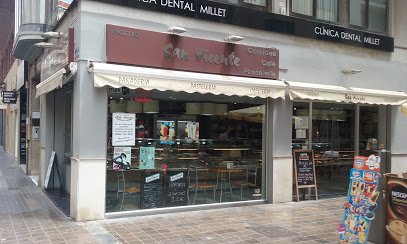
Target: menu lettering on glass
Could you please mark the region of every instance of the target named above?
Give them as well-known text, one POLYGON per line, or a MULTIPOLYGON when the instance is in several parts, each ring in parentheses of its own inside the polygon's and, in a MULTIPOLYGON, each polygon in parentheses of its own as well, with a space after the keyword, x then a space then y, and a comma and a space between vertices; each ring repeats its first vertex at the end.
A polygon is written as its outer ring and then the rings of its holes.
POLYGON ((112 146, 134 146, 135 144, 135 124, 136 118, 135 114, 129 113, 113 113, 112 116, 112 146))
POLYGON ((160 172, 150 172, 146 171, 148 172, 143 172, 141 175, 141 198, 140 196, 141 208, 144 209, 157 208, 162 207, 163 201, 163 182, 162 177, 160 172))
POLYGON ((165 203, 166 207, 181 206, 187 205, 187 196, 188 186, 187 173, 186 169, 181 171, 171 171, 167 172, 166 182, 167 188, 166 192, 165 203))

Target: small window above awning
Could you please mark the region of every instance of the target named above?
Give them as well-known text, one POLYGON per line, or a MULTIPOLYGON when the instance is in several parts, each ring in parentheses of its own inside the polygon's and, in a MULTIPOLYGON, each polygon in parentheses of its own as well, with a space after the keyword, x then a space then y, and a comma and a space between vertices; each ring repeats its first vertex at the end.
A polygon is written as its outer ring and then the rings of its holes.
POLYGON ((403 92, 395 91, 378 90, 350 87, 348 88, 340 86, 323 85, 310 83, 290 82, 287 81, 290 99, 304 99, 326 101, 353 103, 367 104, 390 105, 401 105, 407 101, 407 94, 403 92))
POLYGON ((217 95, 221 94, 231 96, 231 95, 255 97, 268 98, 285 98, 286 86, 283 81, 277 80, 271 80, 209 74, 149 68, 120 65, 92 62, 90 62, 88 70, 93 74, 95 87, 99 87, 110 86, 116 88, 123 87, 127 87, 131 89, 135 89, 140 88, 146 90, 154 90, 164 91, 169 90, 179 92, 195 93, 195 92, 204 94, 209 93, 217 95))
POLYGON ((43 81, 39 83, 36 87, 36 98, 53 90, 57 88, 62 87, 63 83, 64 73, 65 75, 66 71, 64 68, 62 68, 52 75, 43 81))

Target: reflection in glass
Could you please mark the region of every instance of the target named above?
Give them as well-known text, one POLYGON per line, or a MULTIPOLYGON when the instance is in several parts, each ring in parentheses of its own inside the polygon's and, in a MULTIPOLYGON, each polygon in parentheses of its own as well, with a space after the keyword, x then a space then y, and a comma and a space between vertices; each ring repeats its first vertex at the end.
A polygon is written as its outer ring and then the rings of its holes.
POLYGON ((369 29, 374 31, 383 32, 386 30, 386 5, 387 1, 385 0, 370 0, 369 3, 369 29))
POLYGON ((107 161, 106 212, 133 210, 145 208, 180 206, 188 205, 251 200, 264 198, 262 170, 263 166, 263 126, 265 118, 265 99, 231 96, 176 92, 145 91, 141 92, 131 90, 128 95, 109 94, 109 99, 107 161), (111 145, 112 131, 111 111, 119 110, 125 113, 126 103, 142 102, 151 100, 158 101, 159 113, 135 112, 136 144, 121 149, 130 149, 130 153, 121 153, 111 145), (125 157, 128 167, 113 167, 113 159, 119 162, 118 156, 125 157), (142 94, 143 99, 138 98, 142 94))
POLYGON ((366 0, 351 0, 353 1, 349 1, 350 7, 349 5, 350 17, 350 24, 359 26, 366 27, 367 23, 366 22, 366 0))
POLYGON ((378 146, 379 115, 379 107, 375 106, 361 106, 359 110, 360 112, 359 138, 359 151, 361 155, 369 155, 371 150, 377 150, 379 145, 378 146))
POLYGON ((291 2, 292 6, 292 12, 305 15, 312 16, 313 16, 313 0, 302 0, 300 1, 293 1, 291 2))
POLYGON ((337 1, 338 0, 317 0, 316 17, 318 19, 330 21, 335 22, 333 21, 337 21, 338 6, 337 1))

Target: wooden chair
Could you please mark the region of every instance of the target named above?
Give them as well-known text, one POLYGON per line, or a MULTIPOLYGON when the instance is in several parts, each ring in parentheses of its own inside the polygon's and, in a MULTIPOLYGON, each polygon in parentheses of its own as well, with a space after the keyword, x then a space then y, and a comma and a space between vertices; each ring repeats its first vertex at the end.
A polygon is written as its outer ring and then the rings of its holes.
POLYGON ((232 185, 234 185, 238 187, 240 187, 240 200, 243 200, 243 188, 245 188, 249 189, 249 187, 256 187, 257 177, 257 167, 251 168, 248 166, 247 166, 243 169, 245 169, 245 179, 242 180, 232 181, 232 185), (250 181, 250 176, 253 176, 254 180, 252 181, 250 181))
POLYGON ((117 198, 119 198, 119 194, 121 193, 122 195, 120 203, 120 209, 121 211, 124 201, 125 195, 140 193, 141 189, 137 186, 126 186, 125 173, 124 171, 118 171, 119 174, 117 180, 117 198))
POLYGON ((191 166, 189 169, 189 185, 188 198, 188 202, 191 203, 190 200, 190 193, 189 195, 191 188, 194 192, 194 196, 193 205, 194 203, 195 205, 198 192, 198 190, 203 190, 204 196, 204 203, 206 203, 206 190, 213 190, 213 202, 215 202, 216 186, 216 185, 217 184, 208 182, 208 178, 209 178, 208 172, 209 172, 207 168, 200 168, 195 166, 191 166))

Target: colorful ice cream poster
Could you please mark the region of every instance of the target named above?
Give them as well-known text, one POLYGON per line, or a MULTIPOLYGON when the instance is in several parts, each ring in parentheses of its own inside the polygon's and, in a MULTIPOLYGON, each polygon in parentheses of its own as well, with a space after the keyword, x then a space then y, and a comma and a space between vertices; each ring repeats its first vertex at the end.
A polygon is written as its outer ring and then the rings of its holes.
POLYGON ((167 121, 159 120, 158 122, 157 120, 157 125, 159 133, 160 143, 163 144, 173 144, 175 139, 175 121, 167 121))
POLYGON ((155 167, 155 147, 140 147, 139 168, 140 169, 154 169, 155 167))
POLYGON ((367 240, 371 223, 375 216, 375 211, 377 207, 377 203, 376 202, 380 193, 378 187, 380 176, 379 169, 380 171, 380 157, 373 155, 366 157, 355 157, 354 166, 350 173, 350 180, 347 199, 345 206, 345 210, 344 221, 340 224, 339 231, 340 243, 354 243, 356 244, 367 243, 367 240))
POLYGON ((131 147, 114 147, 113 158, 113 169, 116 170, 130 170, 131 166, 131 147))
POLYGON ((393 176, 389 176, 385 175, 385 209, 386 213, 385 224, 385 243, 392 244, 407 244, 407 179, 400 178, 393 176))
POLYGON ((132 113, 113 113, 112 116, 112 146, 134 146, 135 144, 136 130, 135 131, 136 126, 135 121, 136 123, 136 115, 132 113))
POLYGON ((199 122, 189 121, 178 121, 178 134, 180 139, 192 140, 194 141, 199 139, 199 122))

